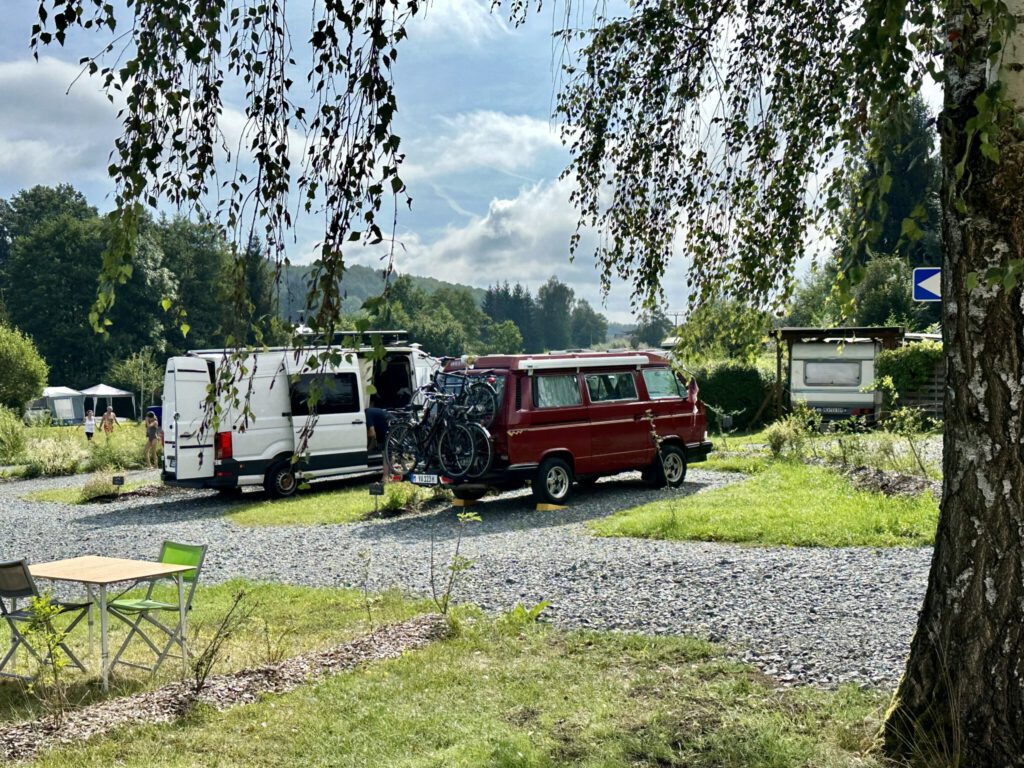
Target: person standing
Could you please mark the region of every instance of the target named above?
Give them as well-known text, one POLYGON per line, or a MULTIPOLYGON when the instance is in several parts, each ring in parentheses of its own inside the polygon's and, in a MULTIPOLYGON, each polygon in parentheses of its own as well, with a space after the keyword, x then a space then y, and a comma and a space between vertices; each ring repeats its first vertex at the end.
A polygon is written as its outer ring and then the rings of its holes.
POLYGON ((93 438, 95 430, 96 422, 93 410, 87 410, 83 422, 84 430, 87 441, 91 442, 93 438))
POLYGON ((150 411, 146 413, 145 422, 146 434, 147 442, 144 454, 145 462, 147 468, 156 468, 158 465, 158 451, 159 423, 154 412, 150 411))
POLYGON ((108 406, 105 412, 101 418, 101 428, 109 440, 115 426, 118 422, 111 406, 108 406))

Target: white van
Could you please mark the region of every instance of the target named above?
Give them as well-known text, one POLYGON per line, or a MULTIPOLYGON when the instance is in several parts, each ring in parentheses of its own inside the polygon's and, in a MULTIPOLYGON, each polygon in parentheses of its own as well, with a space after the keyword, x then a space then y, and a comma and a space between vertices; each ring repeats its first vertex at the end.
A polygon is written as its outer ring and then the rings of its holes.
POLYGON ((407 404, 417 388, 427 383, 442 362, 424 353, 418 345, 388 346, 384 361, 371 359, 371 347, 358 350, 331 348, 340 354, 326 369, 307 367, 307 361, 324 348, 275 348, 250 354, 243 362, 244 371, 236 384, 238 398, 231 399, 226 391, 219 396, 221 412, 215 422, 207 401, 208 393, 229 362, 231 353, 224 350, 198 350, 168 360, 165 373, 162 417, 164 448, 163 482, 171 485, 225 490, 261 485, 273 498, 293 495, 302 479, 324 478, 366 472, 382 467, 381 449, 369 445, 365 412, 371 383, 376 391, 375 404, 387 409, 407 404), (308 397, 313 381, 318 381, 315 422, 311 420, 308 397), (305 443, 300 459, 292 461, 298 447, 305 443))
POLYGON ((882 346, 878 341, 867 339, 837 339, 811 342, 797 342, 792 344, 790 352, 790 395, 792 403, 803 402, 810 408, 822 414, 827 421, 855 416, 872 423, 878 416, 883 402, 881 392, 867 388, 875 381, 874 361, 882 346))

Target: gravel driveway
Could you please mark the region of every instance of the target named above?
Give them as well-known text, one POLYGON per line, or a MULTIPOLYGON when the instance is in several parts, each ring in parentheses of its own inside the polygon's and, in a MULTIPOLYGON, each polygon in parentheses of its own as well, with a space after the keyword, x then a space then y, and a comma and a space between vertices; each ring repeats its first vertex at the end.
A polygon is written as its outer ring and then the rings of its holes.
MULTIPOLYGON (((900 676, 926 583, 931 549, 852 549, 766 548, 721 544, 596 538, 588 534, 584 522, 645 501, 700 492, 740 479, 735 475, 692 469, 683 489, 656 491, 643 487, 635 473, 610 478, 576 495, 569 509, 537 513, 527 492, 508 494, 473 507, 484 519, 467 527, 461 553, 475 561, 455 597, 494 610, 546 600, 552 604, 545 616, 562 626, 699 635, 732 645, 741 656, 783 681, 833 685, 846 680, 891 687, 900 676)), ((442 568, 455 541, 456 511, 447 506, 411 516, 346 525, 309 527, 241 528, 222 517, 234 503, 203 492, 82 507, 24 501, 19 496, 31 490, 80 484, 84 477, 0 483, 0 558, 29 557, 33 562, 85 554, 153 558, 164 538, 210 544, 204 580, 223 580, 236 576, 312 585, 353 585, 360 580, 359 552, 369 552, 373 587, 396 585, 421 595, 428 591, 431 537, 442 568)))

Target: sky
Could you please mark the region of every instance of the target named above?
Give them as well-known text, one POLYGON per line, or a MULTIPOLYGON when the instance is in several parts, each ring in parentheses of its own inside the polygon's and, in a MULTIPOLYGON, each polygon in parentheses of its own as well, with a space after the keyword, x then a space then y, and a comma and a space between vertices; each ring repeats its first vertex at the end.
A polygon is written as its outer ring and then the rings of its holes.
MULTIPOLYGON (((487 0, 438 0, 410 29, 410 39, 401 45, 395 74, 399 105, 397 127, 407 159, 402 175, 413 198, 413 207, 399 211, 397 270, 486 288, 499 281, 522 282, 534 291, 553 274, 614 321, 630 321, 629 287, 618 284, 603 298, 591 253, 584 248, 571 263, 568 248, 577 218, 568 200, 570 183, 558 179, 569 158, 553 118, 557 69, 551 14, 542 12, 517 29, 490 11, 487 0)), ((113 143, 119 132, 116 110, 99 89, 99 83, 85 76, 72 85, 79 72, 78 59, 100 48, 102 39, 89 33, 74 35, 67 48, 51 47, 35 62, 29 50, 29 31, 35 20, 35 1, 7 4, 5 22, 0 28, 0 198, 37 184, 71 183, 102 211, 110 210, 112 187, 106 172, 113 143)), ((288 255, 296 263, 313 259, 319 222, 313 217, 299 220, 288 255)), ((684 275, 670 269, 666 282, 669 310, 685 305, 684 275)), ((380 264, 373 253, 352 251, 347 257, 372 266, 380 264)), ((300 7, 308 20, 309 4, 292 3, 300 7)))

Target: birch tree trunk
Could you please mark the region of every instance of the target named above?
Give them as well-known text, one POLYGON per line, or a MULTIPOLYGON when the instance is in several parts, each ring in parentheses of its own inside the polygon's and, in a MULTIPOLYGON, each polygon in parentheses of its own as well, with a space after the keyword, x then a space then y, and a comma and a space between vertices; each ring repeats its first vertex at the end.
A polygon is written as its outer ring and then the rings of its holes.
MULTIPOLYGON (((992 768, 1024 765, 1024 447, 1021 409, 1024 404, 1024 303, 1020 285, 987 285, 984 275, 989 268, 1005 268, 1010 260, 1024 257, 1024 142, 1018 128, 1005 126, 996 141, 1001 161, 993 164, 979 152, 979 135, 971 143, 963 177, 957 181, 956 167, 968 150, 970 118, 976 114, 975 99, 1000 73, 989 68, 989 25, 984 15, 969 2, 959 2, 959 12, 947 16, 951 50, 946 59, 946 107, 940 118, 943 171, 943 329, 946 363, 944 481, 941 511, 927 592, 906 668, 883 731, 885 753, 921 765, 950 765, 992 768), (979 286, 969 291, 969 273, 980 275, 979 286), (966 206, 956 206, 958 194, 966 206)), ((1024 101, 1024 0, 1008 0, 1020 26, 1007 47, 1001 73, 1019 119, 1024 101)))

